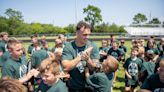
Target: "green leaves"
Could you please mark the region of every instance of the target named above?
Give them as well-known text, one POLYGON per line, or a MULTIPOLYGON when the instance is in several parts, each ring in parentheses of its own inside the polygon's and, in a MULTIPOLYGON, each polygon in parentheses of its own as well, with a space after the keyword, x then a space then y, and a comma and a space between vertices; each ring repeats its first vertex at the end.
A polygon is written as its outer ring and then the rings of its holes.
POLYGON ((143 23, 147 21, 147 17, 143 14, 139 13, 135 15, 133 19, 134 20, 133 24, 138 24, 143 23))
POLYGON ((100 22, 102 21, 101 10, 97 7, 92 5, 88 5, 87 7, 83 9, 83 13, 87 15, 86 16, 84 19, 85 21, 91 24, 92 30, 94 30, 94 26, 100 22))

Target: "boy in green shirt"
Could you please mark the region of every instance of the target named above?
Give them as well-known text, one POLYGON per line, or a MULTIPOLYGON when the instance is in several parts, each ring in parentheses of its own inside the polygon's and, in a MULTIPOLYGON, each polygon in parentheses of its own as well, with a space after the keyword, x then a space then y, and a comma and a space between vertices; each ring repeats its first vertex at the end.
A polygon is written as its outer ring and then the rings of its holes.
MULTIPOLYGON (((108 51, 108 55, 110 55, 114 57, 119 61, 120 61, 124 53, 123 52, 123 51, 118 48, 119 43, 115 40, 114 42, 113 40, 112 44, 111 42, 112 46, 108 51)), ((116 79, 117 73, 117 71, 115 71, 114 74, 113 82, 113 86, 115 86, 116 79)))
POLYGON ((143 82, 147 79, 153 74, 154 74, 155 68, 155 62, 153 62, 154 56, 155 56, 153 51, 150 50, 146 52, 145 55, 145 59, 144 57, 145 61, 146 62, 143 62, 141 70, 140 79, 141 77, 141 82, 143 82))
POLYGON ((33 48, 34 48, 34 43, 38 42, 37 35, 32 35, 31 38, 31 43, 28 47, 28 51, 27 51, 30 56, 31 56, 33 48))
POLYGON ((125 60, 125 56, 127 52, 127 47, 123 44, 125 44, 125 40, 120 40, 120 44, 119 49, 121 49, 124 53, 122 57, 121 56, 121 60, 124 64, 125 60))
POLYGON ((34 43, 34 47, 32 53, 31 59, 32 63, 32 67, 36 69, 37 68, 38 68, 41 62, 45 59, 49 57, 49 56, 46 50, 41 49, 41 46, 39 42, 35 42, 37 43, 34 43))
POLYGON ((137 88, 139 78, 138 77, 140 69, 141 69, 142 63, 141 59, 140 59, 137 57, 138 53, 138 48, 137 47, 133 47, 131 51, 131 57, 129 57, 126 61, 123 66, 125 70, 125 87, 126 85, 125 90, 126 92, 129 91, 136 92, 136 86, 137 88))
POLYGON ((8 76, 12 78, 19 79, 20 82, 23 83, 29 80, 36 72, 36 70, 32 70, 28 72, 27 71, 26 61, 24 57, 22 57, 23 51, 23 47, 22 42, 21 42, 14 38, 13 38, 9 40, 8 45, 8 49, 10 53, 11 56, 10 56, 4 64, 2 68, 2 77, 7 76, 8 76))
POLYGON ((164 60, 163 58, 160 62, 160 67, 158 69, 158 73, 156 74, 151 75, 150 78, 149 78, 145 81, 141 87, 141 91, 139 92, 164 92, 164 60))
POLYGON ((46 58, 48 59, 43 60, 41 64, 40 65, 39 69, 41 76, 41 77, 43 80, 44 84, 40 85, 40 89, 37 91, 46 92, 68 92, 68 87, 67 89, 66 84, 59 78, 69 77, 69 75, 60 75, 60 70, 59 66, 58 61, 55 60, 51 58, 46 58))
POLYGON ((147 42, 147 46, 145 48, 145 52, 152 51, 153 51, 154 55, 153 61, 156 62, 156 61, 159 56, 160 52, 159 51, 156 47, 156 43, 154 39, 149 39, 147 42))
POLYGON ((7 45, 8 37, 8 33, 6 32, 1 32, 0 35, 1 39, 0 44, 0 57, 6 50, 7 52, 7 45))
POLYGON ((102 40, 102 47, 99 48, 100 60, 100 62, 104 62, 102 61, 107 58, 107 54, 109 49, 108 45, 107 40, 102 40))
POLYGON ((106 58, 102 64, 102 67, 100 67, 100 72, 92 74, 91 76, 88 69, 86 66, 85 71, 86 81, 89 86, 93 87, 94 91, 95 92, 111 92, 112 83, 112 79, 110 79, 109 80, 108 75, 117 70, 119 65, 117 60, 112 56, 107 56, 107 60, 106 58), (102 71, 104 72, 101 72, 102 71))
POLYGON ((6 32, 1 32, 0 35, 1 40, 0 41, 0 67, 3 66, 4 61, 2 60, 4 59, 1 59, 3 54, 7 51, 7 45, 8 37, 8 33, 6 32))

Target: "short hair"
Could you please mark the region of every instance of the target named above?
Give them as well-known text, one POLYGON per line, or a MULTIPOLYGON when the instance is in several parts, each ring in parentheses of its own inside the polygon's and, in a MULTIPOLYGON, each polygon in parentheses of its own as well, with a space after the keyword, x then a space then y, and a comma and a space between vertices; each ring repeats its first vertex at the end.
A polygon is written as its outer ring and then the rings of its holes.
POLYGON ((62 38, 66 37, 62 34, 59 34, 58 37, 58 39, 62 39, 60 38, 64 37, 62 38))
POLYGON ((42 34, 41 39, 46 39, 46 37, 47 36, 43 35, 42 34))
POLYGON ((139 52, 139 47, 137 46, 133 46, 135 47, 132 47, 131 51, 135 51, 139 52))
POLYGON ((147 46, 148 48, 148 44, 151 42, 152 42, 154 46, 156 43, 154 39, 149 39, 147 42, 147 46))
POLYGON ((0 35, 0 37, 4 37, 2 36, 7 35, 9 34, 6 32, 1 32, 0 35))
POLYGON ((34 44, 34 47, 39 46, 41 46, 41 43, 40 42, 36 42, 32 44, 34 44))
POLYGON ((27 88, 23 85, 16 79, 14 79, 7 77, 2 77, 4 78, 0 79, 0 91, 3 92, 27 92, 27 88))
POLYGON ((102 42, 108 43, 108 41, 104 39, 103 38, 102 42))
POLYGON ((86 28, 91 29, 91 26, 85 22, 81 21, 77 24, 76 29, 76 31, 79 31, 83 26, 86 30, 86 28))
POLYGON ((149 51, 145 52, 145 57, 149 60, 147 61, 153 60, 155 55, 153 51, 151 50, 147 50, 149 51))
POLYGON ((13 37, 14 38, 10 38, 7 44, 7 46, 9 49, 15 47, 16 44, 22 44, 22 41, 20 41, 13 37))
POLYGON ((117 70, 119 66, 118 60, 112 56, 111 55, 107 56, 107 57, 106 61, 103 62, 107 62, 107 66, 111 69, 107 72, 113 72, 117 70))
POLYGON ((40 65, 39 70, 41 74, 43 74, 49 71, 50 71, 55 75, 59 74, 59 65, 57 60, 53 58, 46 58, 45 61, 44 59, 40 65))
POLYGON ((118 46, 119 44, 118 40, 114 40, 112 43, 113 46, 113 43, 116 43, 118 46))
POLYGON ((31 36, 31 40, 33 38, 37 38, 39 36, 36 34, 32 35, 31 36))

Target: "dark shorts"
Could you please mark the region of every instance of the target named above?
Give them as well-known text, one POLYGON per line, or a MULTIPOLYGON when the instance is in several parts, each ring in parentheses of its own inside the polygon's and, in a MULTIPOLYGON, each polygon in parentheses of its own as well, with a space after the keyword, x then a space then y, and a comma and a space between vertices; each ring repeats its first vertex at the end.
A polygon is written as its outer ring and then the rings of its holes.
POLYGON ((137 82, 133 85, 131 85, 127 77, 125 77, 125 86, 127 87, 136 88, 138 86, 138 82, 137 82))

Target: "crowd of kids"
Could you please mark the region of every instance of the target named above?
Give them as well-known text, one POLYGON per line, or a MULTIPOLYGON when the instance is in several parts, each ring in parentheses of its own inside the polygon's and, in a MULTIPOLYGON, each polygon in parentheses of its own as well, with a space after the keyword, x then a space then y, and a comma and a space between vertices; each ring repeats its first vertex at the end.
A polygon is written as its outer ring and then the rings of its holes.
POLYGON ((14 38, 9 38, 8 33, 4 32, 0 32, 0 65, 1 69, 0 90, 2 92, 113 92, 112 88, 116 86, 117 78, 117 72, 120 71, 119 65, 123 66, 124 70, 123 76, 125 74, 124 80, 125 84, 125 88, 120 91, 129 92, 164 92, 164 38, 162 38, 158 44, 154 38, 147 39, 147 43, 144 39, 132 39, 131 44, 130 50, 126 45, 126 41, 122 38, 119 42, 112 34, 110 40, 102 39, 102 44, 99 48, 94 42, 89 40, 89 36, 91 33, 91 26, 81 20, 76 27, 76 36, 74 40, 68 42, 63 34, 58 35, 58 37, 54 41, 54 46, 50 49, 48 42, 46 40, 46 36, 43 35, 39 41, 37 34, 31 36, 31 43, 26 50, 24 46, 23 47, 23 42, 14 38), (129 49, 130 55, 127 54, 129 49))

